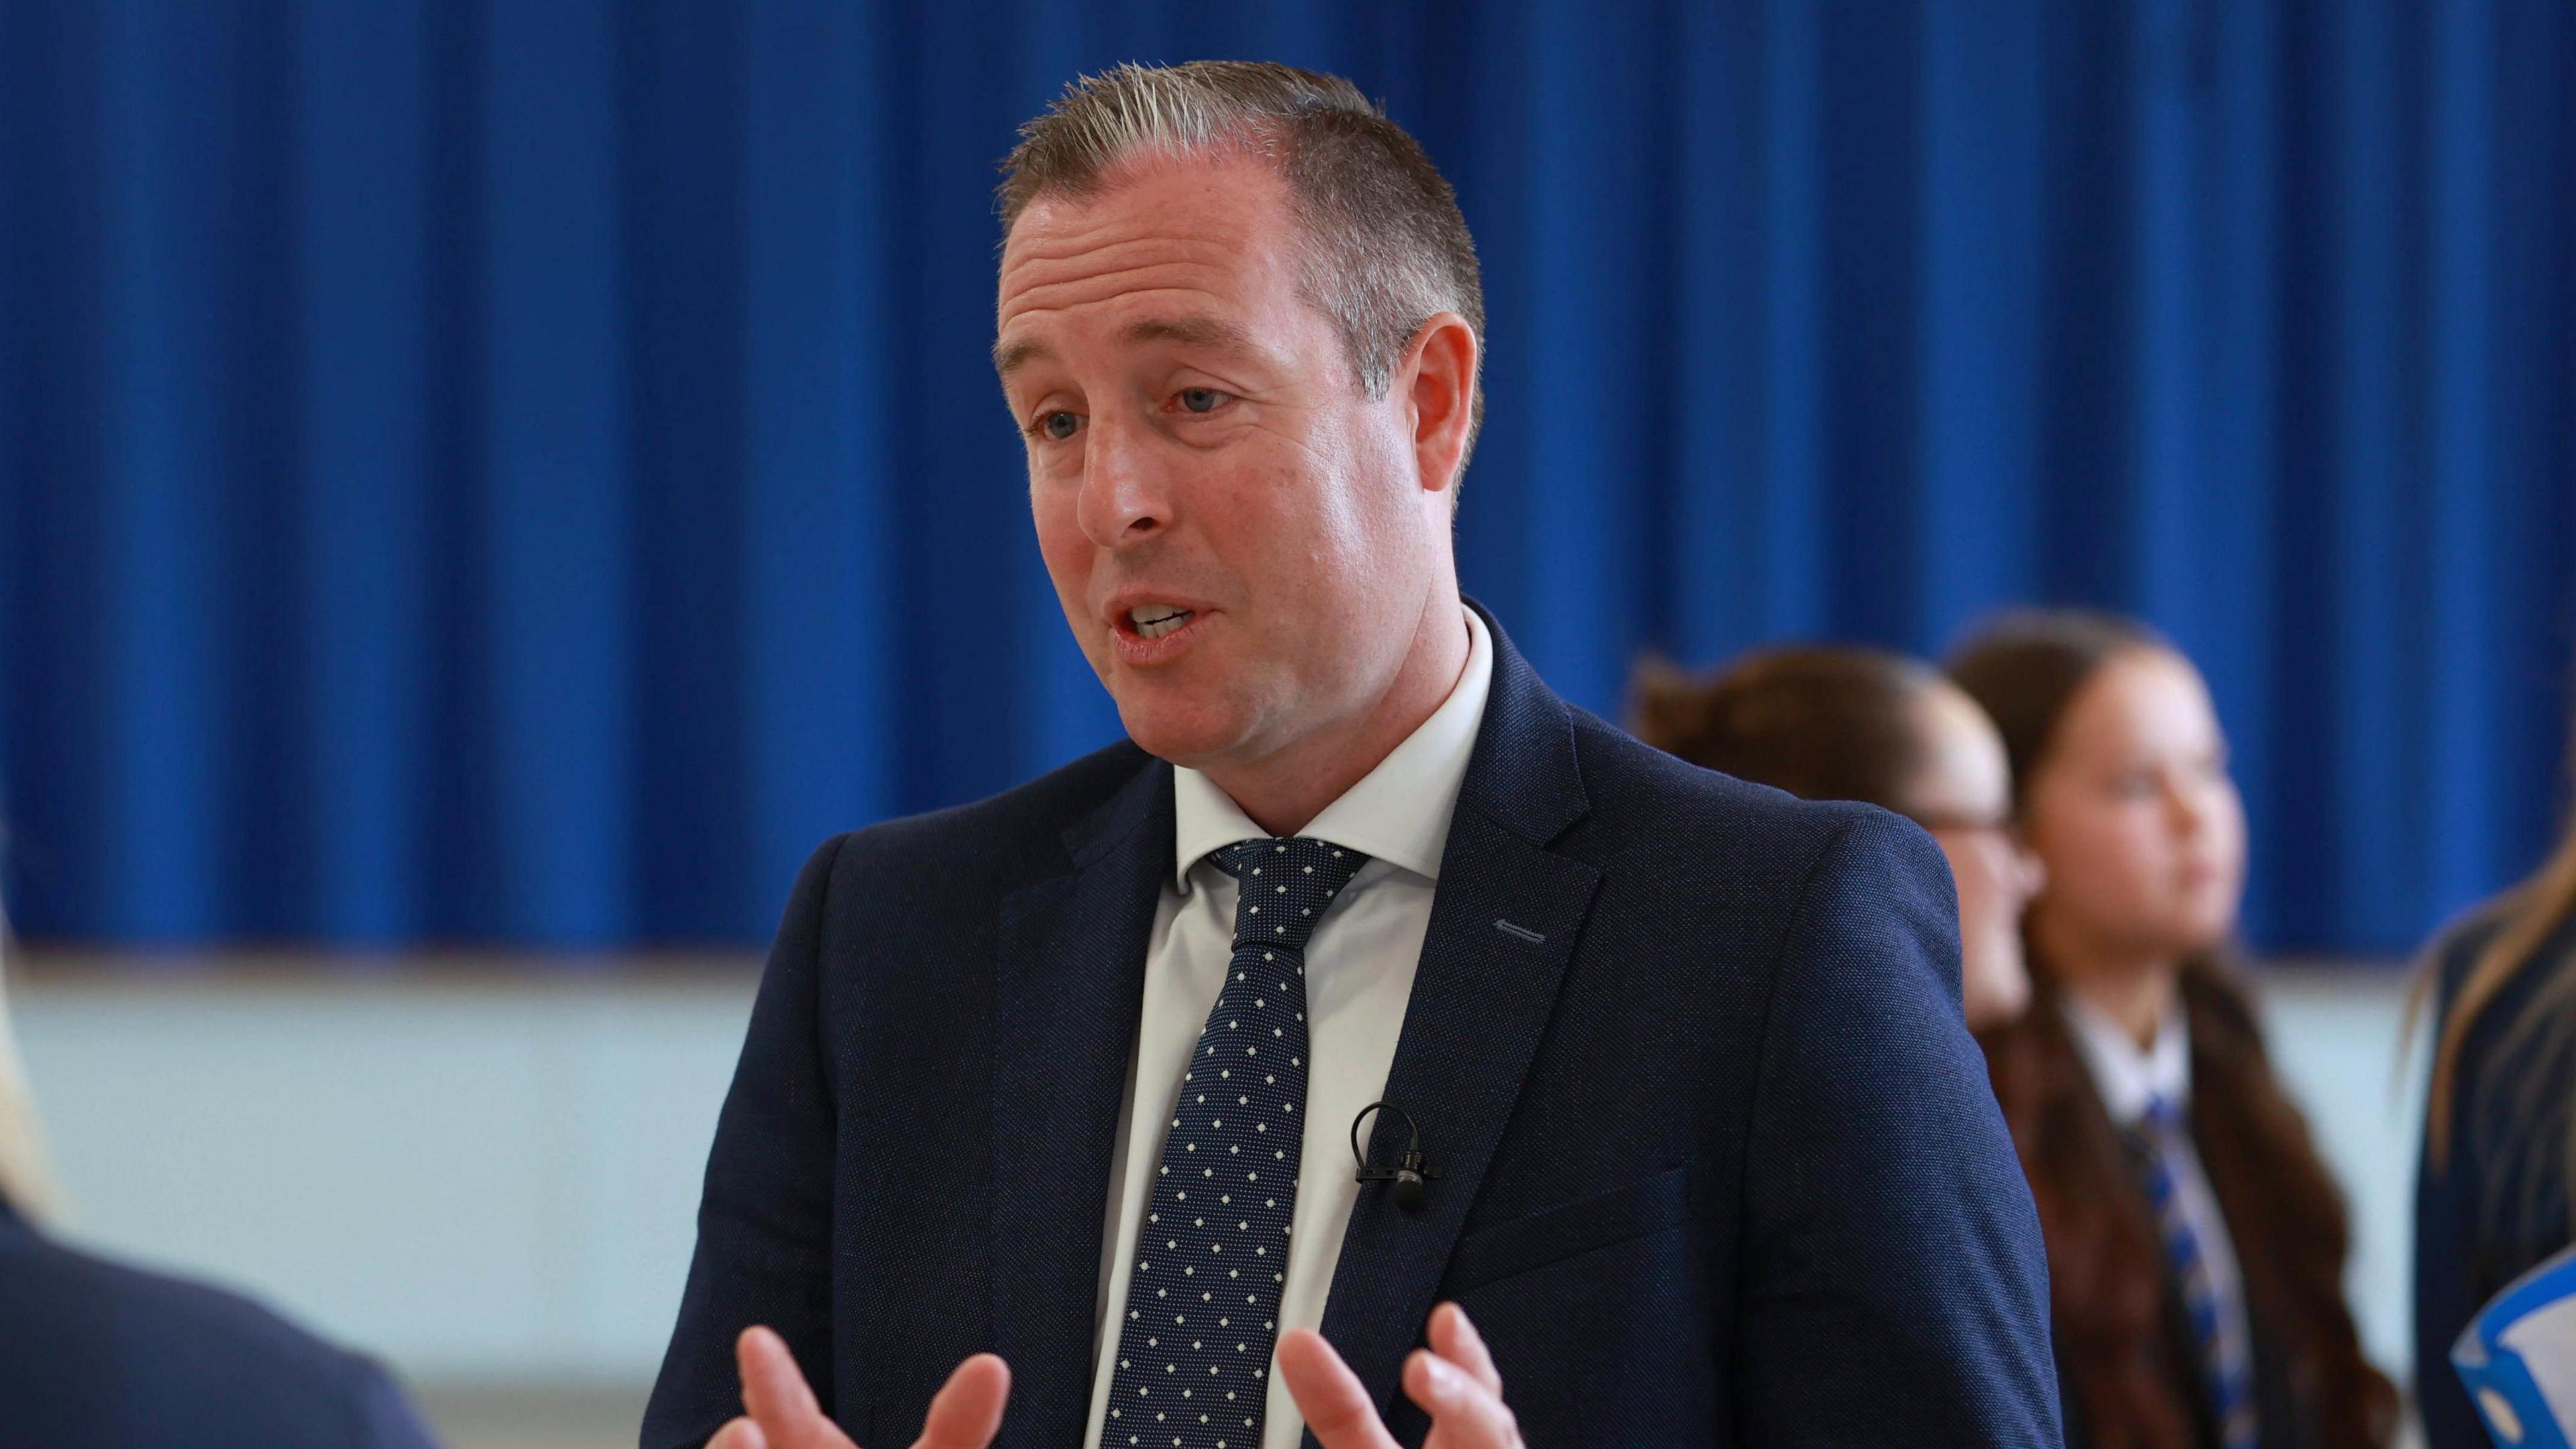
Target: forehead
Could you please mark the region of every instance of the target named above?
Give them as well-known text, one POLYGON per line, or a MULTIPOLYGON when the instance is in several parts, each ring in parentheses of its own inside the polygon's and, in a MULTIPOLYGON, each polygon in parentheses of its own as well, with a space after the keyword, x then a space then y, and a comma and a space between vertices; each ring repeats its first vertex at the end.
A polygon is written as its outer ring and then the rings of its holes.
POLYGON ((1005 241, 1000 270, 996 319, 1002 341, 1094 320, 1116 322, 1146 310, 1213 314, 1250 320, 1295 300, 1295 229, 1284 182, 1273 168, 1250 156, 1161 158, 1124 166, 1091 194, 1043 194, 1024 210, 1005 241))
POLYGON ((2216 733, 2214 708, 2195 666, 2172 651, 2155 645, 2127 649, 2103 664, 2080 690, 2068 713, 2070 743, 2081 749, 2087 744, 2109 751, 2164 747, 2196 747, 2216 733))

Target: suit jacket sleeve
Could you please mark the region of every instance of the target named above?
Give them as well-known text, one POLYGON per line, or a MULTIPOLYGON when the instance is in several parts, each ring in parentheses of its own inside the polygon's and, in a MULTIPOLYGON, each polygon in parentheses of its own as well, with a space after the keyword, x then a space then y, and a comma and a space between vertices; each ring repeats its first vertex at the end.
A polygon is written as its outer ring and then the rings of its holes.
POLYGON ((646 1412, 642 1435, 644 1449, 701 1444, 742 1409, 733 1345, 743 1328, 760 1323, 782 1334, 828 1412, 832 1411, 829 1274, 836 1109, 820 1034, 820 956, 827 892, 847 836, 820 848, 801 872, 766 967, 708 1162, 698 1222, 698 1239, 673 1337, 646 1412))
POLYGON ((1871 809, 1845 827, 1813 868, 1776 965, 1748 1143, 1742 1310, 1735 1367, 1747 1443, 1761 1445, 2059 1445, 2045 1256, 2034 1206, 1976 1048, 1961 1019, 1955 898, 1946 862, 1918 827, 1871 809))

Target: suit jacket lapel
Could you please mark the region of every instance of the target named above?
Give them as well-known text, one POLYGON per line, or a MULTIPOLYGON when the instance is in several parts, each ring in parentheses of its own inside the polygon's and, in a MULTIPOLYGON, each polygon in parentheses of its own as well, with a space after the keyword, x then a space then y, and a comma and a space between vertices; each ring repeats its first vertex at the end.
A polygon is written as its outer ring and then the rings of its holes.
POLYGON ((999 1444, 1058 1446, 1078 1441, 1088 1410, 1104 1209, 1130 1055, 1138 1030, 1145 960, 1160 887, 1173 871, 1173 792, 1169 765, 1149 760, 1131 783, 1065 837, 1073 872, 1018 891, 1003 903, 996 971, 997 1055, 993 1070, 992 1244, 989 1271, 997 1350, 1014 1371, 1012 1401, 999 1444))
MULTIPOLYGON (((1441 1172, 1418 1213, 1404 1213, 1383 1187, 1363 1189, 1350 1221, 1320 1330, 1373 1393, 1382 1416, 1393 1417, 1403 1356, 1416 1344, 1483 1174, 1494 1155, 1554 1006, 1562 976, 1599 881, 1598 870, 1545 847, 1588 809, 1574 750, 1571 717, 1486 614, 1496 653, 1491 695, 1453 820, 1412 996, 1384 1095, 1419 1122, 1427 1164, 1441 1172)), ((1392 1163, 1404 1145, 1402 1123, 1382 1113, 1372 1128, 1371 1162, 1392 1163)))

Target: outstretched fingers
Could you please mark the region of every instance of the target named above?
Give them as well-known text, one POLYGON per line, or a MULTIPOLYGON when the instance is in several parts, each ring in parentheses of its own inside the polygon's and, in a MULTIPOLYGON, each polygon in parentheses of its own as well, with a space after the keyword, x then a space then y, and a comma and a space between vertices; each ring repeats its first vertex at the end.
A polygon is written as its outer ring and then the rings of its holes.
POLYGON ((1463 1309, 1454 1303, 1444 1303, 1435 1308, 1430 1320, 1428 1338, 1432 1351, 1465 1371, 1498 1398, 1504 1393, 1502 1379, 1487 1346, 1463 1309))
POLYGON ((1500 1397, 1448 1359, 1419 1348, 1409 1356, 1403 1374, 1404 1391, 1432 1418, 1432 1433, 1427 1443, 1442 1449, 1521 1449, 1516 1419, 1500 1397))
MULTIPOLYGON (((783 1339, 769 1328, 756 1326, 745 1330, 737 1342, 737 1358, 751 1437, 726 1445, 724 1449, 856 1449, 824 1413, 783 1339)), ((737 1419, 725 1432, 739 1434, 737 1419)))
POLYGON ((916 1449, 986 1449, 998 1431, 1010 1390, 1010 1374, 1004 1360, 993 1354, 982 1352, 963 1361, 932 1402, 916 1449))
POLYGON ((1438 1449, 1523 1449, 1515 1417, 1504 1401, 1501 1377, 1488 1349, 1464 1311, 1452 1302, 1435 1308, 1428 1327, 1429 1349, 1411 1353, 1402 1374, 1406 1394, 1432 1417, 1433 1428, 1427 1444, 1438 1449))
POLYGON ((1283 1334, 1277 1346, 1277 1364, 1307 1426, 1324 1449, 1397 1449, 1396 1443, 1386 1431, 1364 1386, 1321 1335, 1302 1327, 1283 1334))

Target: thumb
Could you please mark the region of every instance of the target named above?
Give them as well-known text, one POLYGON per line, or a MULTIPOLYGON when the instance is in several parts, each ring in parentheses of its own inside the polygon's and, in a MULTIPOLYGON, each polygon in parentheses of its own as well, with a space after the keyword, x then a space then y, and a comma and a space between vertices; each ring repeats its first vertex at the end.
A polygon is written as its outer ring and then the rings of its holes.
POLYGON ((817 1400, 782 1337, 766 1327, 755 1326, 745 1330, 737 1342, 737 1357, 745 1406, 768 1449, 855 1449, 850 1440, 822 1413, 817 1400))

